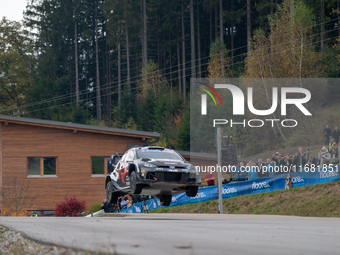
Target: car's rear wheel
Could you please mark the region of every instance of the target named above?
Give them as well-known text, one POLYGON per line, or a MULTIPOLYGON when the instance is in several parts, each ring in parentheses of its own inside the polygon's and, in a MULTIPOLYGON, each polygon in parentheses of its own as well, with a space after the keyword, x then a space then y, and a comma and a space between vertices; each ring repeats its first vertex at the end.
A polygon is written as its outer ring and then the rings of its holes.
POLYGON ((118 198, 118 194, 115 192, 114 191, 114 187, 111 181, 110 180, 107 184, 106 189, 106 197, 107 203, 113 203, 113 204, 117 203, 118 198))
POLYGON ((141 193, 142 192, 142 188, 144 188, 139 184, 137 184, 137 176, 135 171, 133 171, 132 173, 131 171, 130 178, 130 189, 133 194, 137 194, 137 195, 141 193))
POLYGON ((186 195, 189 197, 195 197, 197 194, 198 190, 198 186, 189 186, 188 190, 186 191, 186 195))
POLYGON ((172 195, 162 195, 160 198, 160 202, 162 206, 169 206, 171 203, 172 199, 172 195))

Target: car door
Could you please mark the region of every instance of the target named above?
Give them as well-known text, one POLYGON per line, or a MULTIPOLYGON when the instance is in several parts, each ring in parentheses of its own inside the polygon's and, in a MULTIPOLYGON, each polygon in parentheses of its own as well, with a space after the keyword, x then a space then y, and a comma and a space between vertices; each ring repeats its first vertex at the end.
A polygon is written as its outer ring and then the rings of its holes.
POLYGON ((134 153, 133 150, 128 150, 130 151, 126 152, 119 164, 119 166, 117 166, 118 176, 117 184, 121 187, 123 188, 130 185, 129 182, 128 172, 129 170, 129 162, 133 161, 134 157, 134 153))

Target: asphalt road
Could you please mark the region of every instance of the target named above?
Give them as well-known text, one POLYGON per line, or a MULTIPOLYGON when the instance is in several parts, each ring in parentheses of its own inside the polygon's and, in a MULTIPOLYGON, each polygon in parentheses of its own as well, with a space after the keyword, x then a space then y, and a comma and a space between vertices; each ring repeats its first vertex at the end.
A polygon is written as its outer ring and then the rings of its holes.
POLYGON ((16 230, 33 239, 48 243, 86 250, 99 251, 110 254, 114 253, 119 254, 247 254, 319 254, 340 254, 340 218, 313 218, 289 216, 241 215, 177 214, 134 214, 126 217, 95 218, 49 218, 43 217, 39 218, 0 217, 0 225, 16 230))

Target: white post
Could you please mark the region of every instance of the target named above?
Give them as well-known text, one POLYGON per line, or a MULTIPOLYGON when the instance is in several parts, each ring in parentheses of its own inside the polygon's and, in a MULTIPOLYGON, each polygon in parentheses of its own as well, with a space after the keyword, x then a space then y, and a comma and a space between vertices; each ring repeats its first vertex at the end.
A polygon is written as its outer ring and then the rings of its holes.
POLYGON ((222 156, 221 135, 221 128, 217 128, 217 153, 218 175, 218 212, 219 214, 223 214, 223 210, 222 191, 222 156))

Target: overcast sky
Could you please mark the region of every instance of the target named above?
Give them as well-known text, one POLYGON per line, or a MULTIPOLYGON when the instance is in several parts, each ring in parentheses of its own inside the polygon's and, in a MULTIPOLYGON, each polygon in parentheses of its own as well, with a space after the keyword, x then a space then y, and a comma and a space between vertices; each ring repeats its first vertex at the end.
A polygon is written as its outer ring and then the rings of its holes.
POLYGON ((5 17, 9 20, 21 21, 23 18, 23 12, 25 9, 27 2, 27 0, 1 0, 0 9, 0 18, 2 19, 3 16, 7 16, 5 17))

